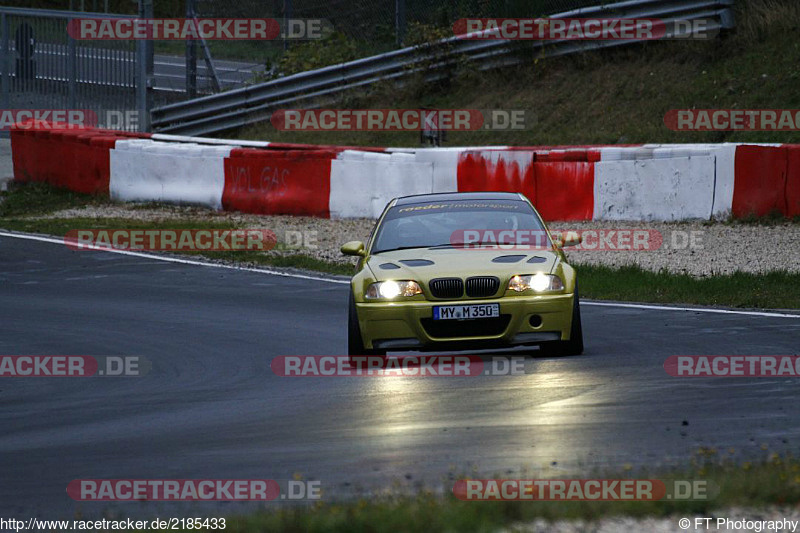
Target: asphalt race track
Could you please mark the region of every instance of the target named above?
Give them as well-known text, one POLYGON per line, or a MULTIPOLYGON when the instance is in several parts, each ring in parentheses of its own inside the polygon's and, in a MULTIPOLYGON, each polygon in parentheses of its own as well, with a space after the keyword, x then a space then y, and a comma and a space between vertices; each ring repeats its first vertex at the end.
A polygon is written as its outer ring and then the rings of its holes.
MULTIPOLYGON (((105 252, 73 251, 62 245, 0 236, 0 355, 140 355, 154 363, 149 375, 138 378, 0 378, 0 516, 66 518, 79 509, 88 517, 112 507, 124 515, 151 514, 186 516, 175 503, 77 503, 64 492, 70 480, 93 478, 176 479, 291 479, 295 474, 320 481, 326 498, 341 498, 372 488, 425 485, 450 490, 452 476, 464 473, 512 475, 527 467, 530 472, 576 474, 594 467, 681 465, 702 445, 738 455, 763 457, 762 444, 770 451, 800 451, 800 415, 797 379, 741 378, 673 378, 661 366, 670 355, 798 355, 800 318, 583 305, 586 356, 555 359, 527 357, 523 376, 348 378, 281 378, 272 373, 269 362, 278 355, 342 355, 346 349, 346 284, 179 263, 105 252)), ((246 510, 245 504, 223 504, 225 514, 246 510)), ((218 508, 195 503, 195 510, 213 515, 218 508)))

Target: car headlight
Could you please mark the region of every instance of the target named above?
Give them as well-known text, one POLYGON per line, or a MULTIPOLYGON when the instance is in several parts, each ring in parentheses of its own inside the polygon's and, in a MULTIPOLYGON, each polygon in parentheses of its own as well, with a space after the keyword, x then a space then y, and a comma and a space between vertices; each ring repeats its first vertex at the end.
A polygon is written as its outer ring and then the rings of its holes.
POLYGON ((563 290, 564 286, 562 281, 558 276, 549 274, 538 273, 533 275, 516 275, 511 278, 508 285, 508 289, 517 292, 523 292, 529 290, 536 292, 550 292, 563 290))
POLYGON ((370 284, 367 289, 365 295, 365 299, 393 299, 400 296, 405 297, 411 297, 422 293, 422 289, 417 282, 408 280, 406 281, 398 281, 390 280, 388 281, 378 282, 370 284))

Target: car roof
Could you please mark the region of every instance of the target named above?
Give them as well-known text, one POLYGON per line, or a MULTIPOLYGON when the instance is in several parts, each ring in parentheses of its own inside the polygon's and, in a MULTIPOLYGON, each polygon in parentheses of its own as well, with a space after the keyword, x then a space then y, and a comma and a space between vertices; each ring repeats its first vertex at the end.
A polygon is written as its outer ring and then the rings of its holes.
POLYGON ((520 193, 504 192, 450 192, 448 193, 434 193, 406 196, 397 198, 394 205, 405 205, 431 202, 442 201, 471 200, 512 200, 521 201, 520 193))

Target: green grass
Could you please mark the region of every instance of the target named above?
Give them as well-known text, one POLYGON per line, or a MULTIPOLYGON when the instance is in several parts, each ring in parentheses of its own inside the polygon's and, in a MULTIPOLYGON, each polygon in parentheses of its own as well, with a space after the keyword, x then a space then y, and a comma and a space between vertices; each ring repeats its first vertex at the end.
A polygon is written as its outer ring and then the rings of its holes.
POLYGON ((741 218, 734 218, 731 216, 728 220, 724 221, 731 226, 742 225, 769 226, 776 226, 785 224, 789 222, 796 224, 800 224, 800 215, 789 218, 784 215, 778 210, 774 210, 766 215, 761 217, 751 214, 741 218))
POLYGON ((29 216, 45 215, 56 211, 93 205, 107 205, 111 202, 106 198, 82 194, 63 189, 56 188, 44 183, 32 183, 18 184, 13 181, 9 183, 10 190, 0 193, 0 219, 29 216))
MULTIPOLYGON (((298 532, 432 532, 489 532, 536 520, 592 520, 610 516, 657 517, 710 516, 709 512, 731 506, 792 506, 800 502, 800 464, 795 458, 773 455, 758 463, 737 463, 719 458, 716 449, 699 450, 689 466, 666 473, 636 472, 593 473, 583 478, 686 480, 705 480, 719 489, 719 494, 707 500, 682 501, 668 500, 645 502, 505 502, 459 501, 450 492, 442 496, 423 490, 412 496, 387 496, 337 503, 324 500, 312 505, 291 507, 275 505, 276 509, 263 511, 249 516, 227 518, 227 532, 248 533, 277 531, 298 532)), ((452 481, 442 481, 446 490, 452 486, 452 481)), ((526 480, 538 477, 526 474, 526 480)))
POLYGON ((82 218, 29 219, 10 219, 0 220, 0 225, 7 229, 26 232, 63 236, 69 231, 75 229, 88 229, 105 230, 128 229, 134 230, 149 229, 235 229, 235 225, 229 222, 185 220, 144 221, 124 218, 82 218))
MULTIPOLYGON (((800 301, 800 274, 777 272, 762 274, 739 273, 701 278, 666 272, 650 272, 634 266, 615 268, 591 265, 578 265, 578 271, 582 297, 592 299, 661 303, 676 303, 744 308, 759 308, 782 309, 797 308, 800 301)), ((145 222, 128 219, 104 218, 75 218, 71 219, 0 219, 0 227, 11 230, 62 236, 72 229, 230 229, 236 227, 229 222, 189 221, 173 221, 145 222)), ((247 251, 214 252, 180 252, 185 255, 195 255, 223 261, 282 268, 292 268, 341 275, 352 275, 354 269, 349 265, 325 261, 300 253, 286 255, 267 252, 247 251)))
MULTIPOLYGON (((582 298, 659 303, 676 303, 747 308, 787 309, 800 307, 800 274, 784 272, 760 274, 739 273, 698 278, 683 274, 647 271, 635 266, 617 268, 577 264, 582 298)), ((123 218, 32 218, 65 209, 91 205, 114 205, 108 200, 57 189, 44 184, 26 184, 0 194, 0 228, 18 231, 63 236, 72 229, 231 229, 238 227, 227 220, 214 220, 214 217, 171 220, 145 221, 123 218)), ((201 256, 216 260, 259 266, 300 269, 339 275, 353 275, 352 265, 320 260, 303 253, 301 249, 288 251, 280 242, 273 252, 248 251, 180 252, 186 255, 201 256)), ((736 223, 772 224, 777 222, 768 217, 763 221, 756 219, 736 223)), ((158 208, 158 204, 136 204, 136 209, 158 208)))
MULTIPOLYGON (((447 84, 427 85, 412 83, 402 89, 387 84, 322 107, 369 108, 516 109, 528 110, 538 115, 537 123, 525 131, 498 131, 450 132, 446 145, 522 145, 647 143, 765 142, 800 143, 800 132, 672 132, 663 123, 664 114, 671 109, 699 108, 772 108, 800 109, 800 93, 796 90, 800 77, 800 4, 792 0, 744 0, 737 3, 736 31, 709 42, 654 42, 554 59, 543 58, 513 67, 481 73, 468 63, 455 72, 447 84)), ((264 122, 230 134, 240 138, 303 143, 378 146, 418 146, 418 132, 281 132, 264 122)))
POLYGON ((650 272, 635 266, 616 268, 591 265, 577 265, 581 294, 583 298, 658 303, 678 303, 745 308, 787 309, 800 307, 800 274, 781 272, 772 272, 764 274, 736 273, 729 275, 716 275, 704 278, 697 278, 687 275, 664 272, 650 272))

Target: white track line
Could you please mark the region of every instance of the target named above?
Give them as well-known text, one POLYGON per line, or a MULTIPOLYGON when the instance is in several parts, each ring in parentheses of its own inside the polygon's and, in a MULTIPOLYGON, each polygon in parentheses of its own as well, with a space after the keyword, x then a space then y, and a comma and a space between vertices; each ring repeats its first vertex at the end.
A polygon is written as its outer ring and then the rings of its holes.
MULTIPOLYGON (((101 251, 174 263, 220 268, 293 278, 348 285, 349 281, 332 278, 294 273, 270 269, 246 267, 169 257, 158 255, 86 245, 82 245, 92 250, 101 251)), ((660 310, 740 315, 779 318, 791 318, 800 319, 800 314, 794 314, 771 312, 745 311, 722 309, 667 306, 642 304, 588 301, 581 301, 581 305, 592 306, 626 308, 649 310, 660 310)), ((65 245, 64 239, 19 233, 11 233, 0 231, 0 237, 6 237, 65 245)))
MULTIPOLYGON (((95 251, 101 251, 174 263, 221 268, 266 274, 278 276, 334 283, 339 284, 349 284, 349 281, 331 278, 293 273, 270 269, 246 267, 185 259, 181 258, 164 256, 140 252, 121 250, 99 246, 87 245, 81 244, 82 247, 95 251)), ((9 237, 63 245, 66 246, 64 239, 55 238, 29 234, 11 233, 0 231, 0 237, 9 237)))
POLYGON ((708 313, 744 315, 752 316, 782 318, 791 318, 800 319, 800 314, 792 314, 772 312, 748 311, 731 310, 727 309, 703 308, 668 306, 642 304, 624 303, 589 301, 581 300, 580 306, 591 306, 614 307, 653 310, 661 310, 684 311, 708 313))

